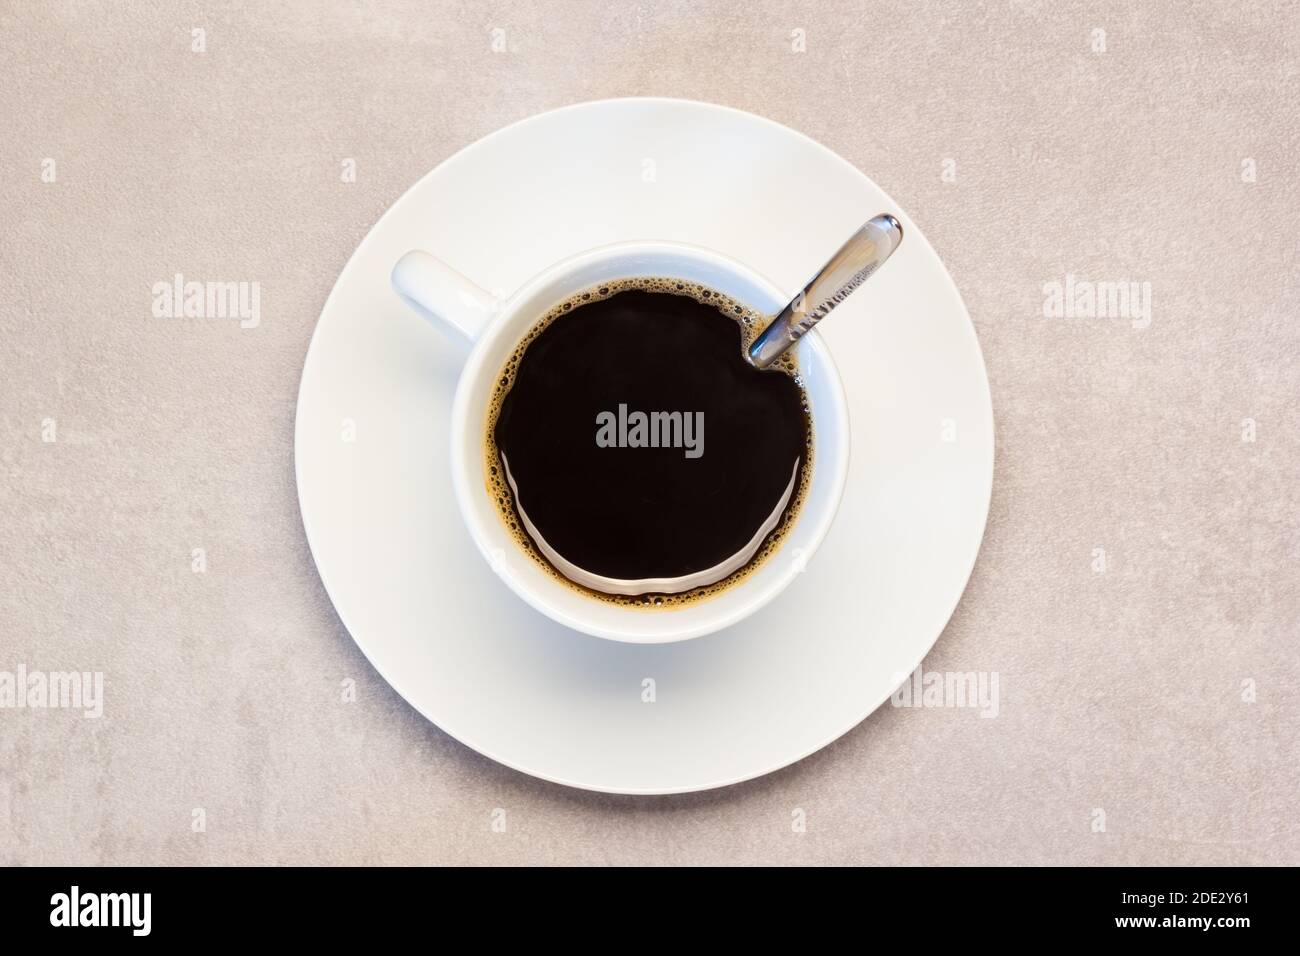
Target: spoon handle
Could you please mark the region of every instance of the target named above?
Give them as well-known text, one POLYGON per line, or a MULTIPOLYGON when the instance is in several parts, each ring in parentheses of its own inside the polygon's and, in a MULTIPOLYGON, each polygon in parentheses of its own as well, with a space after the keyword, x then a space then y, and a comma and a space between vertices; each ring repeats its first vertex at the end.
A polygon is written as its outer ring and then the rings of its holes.
POLYGON ((903 238, 901 225, 892 215, 882 214, 871 219, 855 232, 806 286, 759 335, 747 352, 750 363, 760 369, 766 368, 863 283, 890 257, 903 238))

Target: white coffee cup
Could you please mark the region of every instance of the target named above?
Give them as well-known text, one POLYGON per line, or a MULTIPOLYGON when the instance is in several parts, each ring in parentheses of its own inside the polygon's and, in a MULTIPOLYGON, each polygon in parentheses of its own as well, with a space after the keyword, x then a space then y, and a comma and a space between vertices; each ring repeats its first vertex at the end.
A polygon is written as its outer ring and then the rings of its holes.
POLYGON ((849 456, 848 412, 843 386, 826 345, 814 330, 803 337, 795 348, 812 412, 814 446, 811 478, 802 507, 774 553, 718 594, 679 606, 639 608, 602 601, 564 582, 524 551, 504 522, 489 492, 484 453, 490 399, 497 376, 518 343, 549 309, 582 290, 621 278, 664 277, 700 283, 770 316, 778 312, 790 298, 754 271, 712 250, 673 242, 618 243, 586 251, 548 267, 503 300, 487 292, 429 253, 415 250, 402 257, 391 272, 394 291, 435 325, 474 342, 459 379, 452 407, 450 463, 458 508, 479 551, 508 586, 535 609, 563 625, 595 636, 632 643, 663 643, 698 637, 735 624, 769 603, 802 573, 831 526, 846 484, 849 456))

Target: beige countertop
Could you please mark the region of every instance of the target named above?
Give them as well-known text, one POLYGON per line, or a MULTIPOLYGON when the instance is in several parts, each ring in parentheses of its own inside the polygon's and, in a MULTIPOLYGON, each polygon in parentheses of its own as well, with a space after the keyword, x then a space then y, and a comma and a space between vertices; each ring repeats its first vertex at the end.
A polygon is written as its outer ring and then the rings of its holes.
POLYGON ((3 4, 0 13, 0 706, 6 673, 102 672, 102 711, 0 707, 0 863, 1300 863, 1300 356, 1299 13, 1295 5, 1050 4, 566 2, 547 4, 3 4), (336 617, 307 552, 295 494, 291 444, 297 385, 312 328, 339 269, 379 215, 425 170, 488 132, 539 111, 592 98, 653 94, 708 100, 760 113, 822 141, 873 177, 925 230, 963 293, 985 352, 997 423, 998 457, 988 533, 968 591, 924 667, 999 674, 1000 710, 883 708, 825 751, 777 774, 729 789, 674 798, 624 798, 571 791, 508 771, 451 740, 412 710, 371 669, 336 617), (260 325, 162 323, 150 314, 150 288, 177 272, 261 283, 260 325), (1045 318, 1051 287, 1069 278, 1148 288, 1151 320, 1045 318))

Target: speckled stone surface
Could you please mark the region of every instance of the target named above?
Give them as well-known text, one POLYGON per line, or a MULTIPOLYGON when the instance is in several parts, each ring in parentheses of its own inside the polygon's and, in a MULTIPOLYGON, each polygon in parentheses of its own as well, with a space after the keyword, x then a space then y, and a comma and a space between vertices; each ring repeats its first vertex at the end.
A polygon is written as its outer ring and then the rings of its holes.
POLYGON ((1300 13, 1295 5, 1044 4, 565 2, 546 4, 0 4, 0 706, 5 673, 102 671, 103 716, 68 709, 0 707, 0 863, 1300 863, 1300 255, 1295 231, 1300 215, 1300 13), (998 458, 988 535, 966 595, 924 667, 999 674, 998 718, 961 708, 882 709, 825 751, 775 775, 721 791, 671 798, 602 797, 535 781, 475 755, 423 720, 372 671, 335 616, 306 547, 293 484, 292 441, 296 389, 310 333, 339 269, 381 212, 429 167, 494 129, 542 110, 587 99, 652 94, 708 100, 756 112, 810 134, 873 176, 926 231, 966 299, 986 356, 998 428, 998 458), (151 315, 151 287, 176 273, 261 283, 260 325, 169 323, 151 315), (1044 317, 1052 285, 1068 278, 1149 288, 1150 320, 1044 317))

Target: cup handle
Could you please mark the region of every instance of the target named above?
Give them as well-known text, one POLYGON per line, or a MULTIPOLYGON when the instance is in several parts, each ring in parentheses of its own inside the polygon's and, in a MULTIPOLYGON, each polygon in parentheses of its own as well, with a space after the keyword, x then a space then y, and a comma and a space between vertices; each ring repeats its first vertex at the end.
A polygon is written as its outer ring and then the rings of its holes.
POLYGON ((401 257, 392 269, 391 287, 407 303, 434 325, 444 330, 449 330, 471 342, 479 337, 499 308, 500 300, 433 255, 421 250, 412 250, 401 257))

